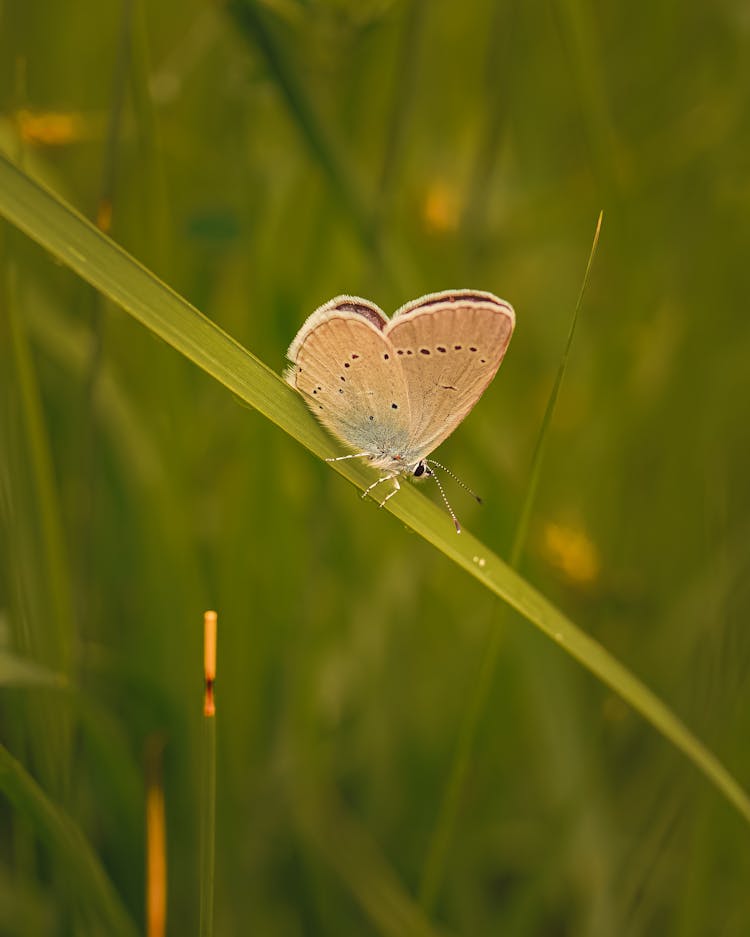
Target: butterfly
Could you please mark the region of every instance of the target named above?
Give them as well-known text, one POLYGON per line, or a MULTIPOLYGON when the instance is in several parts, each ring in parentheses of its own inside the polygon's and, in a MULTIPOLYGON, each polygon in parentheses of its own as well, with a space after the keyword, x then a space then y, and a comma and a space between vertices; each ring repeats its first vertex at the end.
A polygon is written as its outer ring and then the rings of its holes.
POLYGON ((310 314, 288 349, 287 356, 291 363, 284 375, 290 385, 298 390, 322 425, 354 452, 328 461, 363 457, 383 474, 364 491, 363 498, 384 481, 393 481, 393 488, 381 503, 381 507, 400 489, 399 476, 434 477, 458 533, 461 527, 431 466, 449 471, 428 456, 450 435, 472 409, 494 377, 505 355, 516 322, 513 306, 488 292, 464 289, 429 294, 404 305, 389 319, 377 305, 359 297, 339 295, 310 314))

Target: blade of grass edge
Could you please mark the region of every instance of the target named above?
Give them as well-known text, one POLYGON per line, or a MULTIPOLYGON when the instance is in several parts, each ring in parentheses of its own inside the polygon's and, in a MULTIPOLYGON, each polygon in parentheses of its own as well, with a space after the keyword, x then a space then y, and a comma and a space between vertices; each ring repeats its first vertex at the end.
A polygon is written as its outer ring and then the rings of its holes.
MULTIPOLYGON (((5 158, 0 156, 0 214, 172 346, 318 456, 334 455, 335 445, 309 413, 301 399, 276 374, 58 198, 23 173, 5 158)), ((690 759, 750 823, 750 798, 721 762, 656 695, 599 644, 583 632, 481 542, 465 531, 459 538, 442 510, 412 486, 404 486, 399 498, 390 500, 385 508, 529 620, 626 701, 690 759)), ((333 469, 362 489, 374 477, 367 467, 350 460, 331 464, 333 469)))

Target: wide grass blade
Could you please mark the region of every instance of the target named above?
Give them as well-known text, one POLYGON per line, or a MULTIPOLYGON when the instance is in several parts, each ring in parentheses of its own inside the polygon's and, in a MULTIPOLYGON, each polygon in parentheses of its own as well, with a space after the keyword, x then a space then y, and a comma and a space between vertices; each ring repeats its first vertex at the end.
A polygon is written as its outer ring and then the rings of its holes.
MULTIPOLYGON (((6 160, 0 158, 0 213, 130 314, 237 395, 248 402, 312 452, 323 457, 336 454, 333 442, 311 417, 300 398, 277 375, 69 207, 6 160)), ((584 633, 480 541, 467 533, 457 537, 450 521, 441 509, 412 487, 404 486, 401 496, 388 502, 389 511, 439 549, 442 553, 518 611, 636 709, 699 767, 750 822, 750 801, 746 793, 713 754, 682 723, 661 700, 599 644, 584 633)), ((334 469, 362 489, 373 478, 370 469, 351 460, 332 464, 334 469)))

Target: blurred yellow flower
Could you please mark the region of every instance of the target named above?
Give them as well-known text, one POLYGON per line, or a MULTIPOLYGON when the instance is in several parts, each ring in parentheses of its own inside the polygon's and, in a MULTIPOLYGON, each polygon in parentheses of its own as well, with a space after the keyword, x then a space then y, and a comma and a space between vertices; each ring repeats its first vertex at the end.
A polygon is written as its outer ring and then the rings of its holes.
POLYGON ((73 112, 68 113, 51 111, 43 111, 35 112, 25 109, 19 109, 14 116, 21 138, 28 143, 45 146, 64 146, 80 140, 85 136, 87 131, 86 122, 81 114, 73 112))
POLYGON ((541 551, 545 559, 574 584, 581 586, 590 584, 598 578, 601 568, 601 564, 598 552, 594 544, 583 530, 557 523, 549 522, 544 527, 541 539, 541 551))
POLYGON ((456 191, 448 186, 443 180, 436 180, 427 191, 423 206, 423 218, 426 226, 429 231, 440 234, 451 232, 457 229, 459 222, 459 201, 456 191))

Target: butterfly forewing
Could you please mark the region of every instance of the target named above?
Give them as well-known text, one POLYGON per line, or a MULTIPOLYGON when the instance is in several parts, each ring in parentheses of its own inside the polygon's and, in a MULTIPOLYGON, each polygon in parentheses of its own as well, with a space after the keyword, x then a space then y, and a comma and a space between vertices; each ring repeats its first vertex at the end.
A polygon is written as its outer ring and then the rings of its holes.
POLYGON ((311 410, 330 431, 348 445, 375 458, 398 452, 407 446, 411 424, 410 401, 402 366, 375 319, 356 310, 332 310, 297 340, 290 350, 293 365, 288 374, 290 381, 304 396, 311 410))
POLYGON ((405 307, 396 314, 384 331, 402 365, 410 395, 411 420, 407 458, 415 462, 431 453, 456 427, 474 406, 497 372, 511 337, 515 319, 512 307, 489 294, 462 291, 428 296, 405 307))

